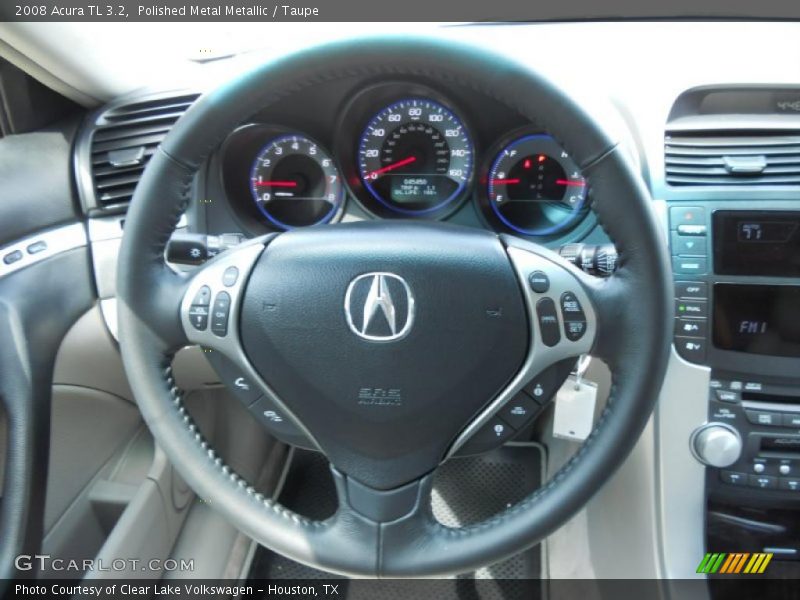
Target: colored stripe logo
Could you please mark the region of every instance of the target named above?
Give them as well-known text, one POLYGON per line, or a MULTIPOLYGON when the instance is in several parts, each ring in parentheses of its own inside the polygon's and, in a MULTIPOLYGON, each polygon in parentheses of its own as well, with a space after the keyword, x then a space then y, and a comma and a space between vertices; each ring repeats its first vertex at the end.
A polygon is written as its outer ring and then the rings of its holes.
POLYGON ((761 574, 765 571, 773 556, 773 553, 707 553, 697 568, 696 573, 713 574, 761 574))

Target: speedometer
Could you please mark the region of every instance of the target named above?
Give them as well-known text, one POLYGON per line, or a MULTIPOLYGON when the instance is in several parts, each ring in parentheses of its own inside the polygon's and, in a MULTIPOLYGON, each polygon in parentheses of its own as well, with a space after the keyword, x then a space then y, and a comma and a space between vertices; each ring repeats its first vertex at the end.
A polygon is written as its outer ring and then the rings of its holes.
POLYGON ((360 141, 357 160, 361 181, 368 192, 390 216, 439 216, 461 198, 472 178, 474 161, 473 148, 465 127, 456 115, 438 102, 423 98, 411 98, 391 104, 375 115, 366 127, 360 141))

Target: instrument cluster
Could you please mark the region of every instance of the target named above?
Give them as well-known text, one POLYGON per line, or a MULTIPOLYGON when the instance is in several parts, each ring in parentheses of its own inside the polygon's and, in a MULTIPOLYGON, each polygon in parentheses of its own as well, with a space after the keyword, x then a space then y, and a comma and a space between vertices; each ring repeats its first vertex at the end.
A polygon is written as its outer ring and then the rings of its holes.
POLYGON ((267 121, 240 126, 226 141, 221 152, 222 180, 229 202, 246 220, 250 229, 283 230, 333 223, 352 214, 357 218, 447 219, 470 206, 484 224, 500 232, 546 240, 562 236, 582 222, 590 210, 587 183, 574 161, 553 137, 522 120, 510 129, 495 132, 491 140, 477 133, 469 124, 479 119, 491 119, 494 115, 465 110, 435 89, 413 82, 396 82, 367 86, 343 102, 334 130, 323 141, 309 131, 267 121))

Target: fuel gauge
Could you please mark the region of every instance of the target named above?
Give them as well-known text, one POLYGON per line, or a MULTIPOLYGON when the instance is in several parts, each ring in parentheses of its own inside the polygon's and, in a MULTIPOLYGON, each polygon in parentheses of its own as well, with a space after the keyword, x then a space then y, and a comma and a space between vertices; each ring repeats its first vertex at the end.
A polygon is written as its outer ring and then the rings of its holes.
POLYGON ((566 230, 575 225, 585 213, 587 196, 586 181, 575 163, 550 135, 536 134, 517 138, 502 148, 494 159, 488 173, 486 195, 492 215, 513 232, 528 236, 551 236, 566 230))

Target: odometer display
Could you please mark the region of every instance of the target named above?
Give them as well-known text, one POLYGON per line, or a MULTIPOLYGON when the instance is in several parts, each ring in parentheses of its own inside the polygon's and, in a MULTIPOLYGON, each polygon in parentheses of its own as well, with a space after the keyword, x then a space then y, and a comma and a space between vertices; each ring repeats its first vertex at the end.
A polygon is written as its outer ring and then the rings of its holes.
POLYGON ((433 100, 418 98, 399 101, 380 111, 368 124, 360 140, 357 161, 361 180, 368 193, 384 208, 399 215, 407 216, 438 215, 461 197, 473 174, 473 147, 463 124, 451 111, 433 100))
POLYGON ((285 135, 269 141, 257 155, 250 172, 250 185, 253 198, 260 213, 279 229, 287 229, 313 225, 330 221, 342 205, 344 192, 340 176, 332 158, 314 141, 302 135, 285 135))

